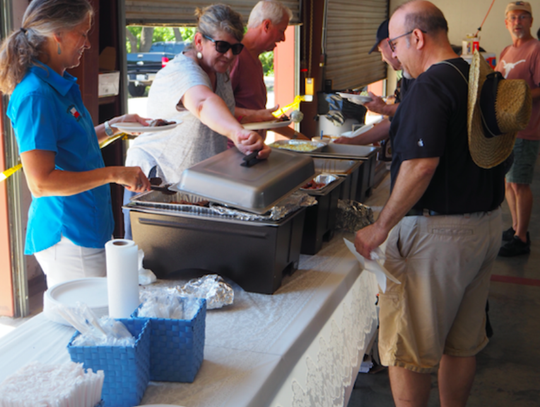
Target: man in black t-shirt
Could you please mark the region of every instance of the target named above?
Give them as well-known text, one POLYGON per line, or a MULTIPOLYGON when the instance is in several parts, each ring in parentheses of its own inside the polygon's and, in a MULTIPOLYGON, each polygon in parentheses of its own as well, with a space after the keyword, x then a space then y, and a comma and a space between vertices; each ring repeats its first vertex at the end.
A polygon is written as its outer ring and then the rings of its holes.
POLYGON ((473 162, 469 149, 467 127, 468 64, 456 55, 448 40, 446 19, 439 9, 426 0, 402 4, 394 13, 389 24, 389 45, 405 70, 416 80, 397 110, 390 131, 393 150, 391 173, 391 196, 375 223, 356 232, 355 247, 359 253, 369 258, 372 251, 386 241, 385 266, 402 284, 387 281, 386 293, 380 293, 380 316, 379 353, 383 364, 388 366, 395 406, 426 406, 429 398, 432 372, 438 372, 441 405, 465 405, 474 379, 475 356, 488 342, 485 331, 485 307, 488 293, 490 273, 500 245, 501 205, 504 198, 504 170, 501 165, 490 169, 482 169, 473 162))

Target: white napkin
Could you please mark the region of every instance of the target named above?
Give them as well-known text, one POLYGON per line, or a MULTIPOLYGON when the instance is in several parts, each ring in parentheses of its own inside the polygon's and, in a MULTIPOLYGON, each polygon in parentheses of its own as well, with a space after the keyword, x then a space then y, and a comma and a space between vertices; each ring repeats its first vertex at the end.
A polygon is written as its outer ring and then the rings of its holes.
POLYGON ((380 248, 378 248, 371 252, 371 256, 374 260, 367 259, 358 253, 353 243, 344 238, 344 242, 349 249, 355 256, 365 270, 375 274, 378 283, 383 293, 385 293, 386 289, 386 279, 389 279, 397 284, 402 284, 397 279, 388 272, 382 264, 382 262, 386 258, 380 248))

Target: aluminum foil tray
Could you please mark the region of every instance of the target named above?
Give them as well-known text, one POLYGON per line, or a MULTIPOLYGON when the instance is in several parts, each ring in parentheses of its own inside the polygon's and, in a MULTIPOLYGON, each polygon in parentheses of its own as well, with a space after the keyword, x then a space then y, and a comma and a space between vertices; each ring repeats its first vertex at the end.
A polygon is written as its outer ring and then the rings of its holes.
POLYGON ((257 214, 227 207, 207 200, 199 196, 178 192, 173 195, 163 193, 159 191, 150 191, 135 196, 131 199, 129 204, 122 206, 126 209, 162 215, 182 216, 192 218, 211 218, 217 221, 235 223, 255 222, 262 226, 277 226, 285 219, 302 207, 314 205, 316 201, 305 192, 298 191, 281 199, 271 210, 264 214, 257 214), (207 202, 208 206, 197 205, 207 202))
POLYGON ((326 158, 314 158, 315 172, 322 174, 334 174, 342 176, 348 175, 355 171, 362 163, 358 160, 345 160, 326 158))
POLYGON ((319 151, 310 152, 309 154, 314 157, 347 159, 364 160, 368 160, 380 150, 380 147, 340 144, 330 143, 326 145, 319 151))
POLYGON ((169 187, 170 190, 196 195, 227 206, 258 214, 263 214, 269 211, 278 201, 291 194, 308 181, 314 177, 315 173, 313 160, 310 156, 274 149, 267 160, 262 160, 250 167, 242 166, 245 156, 235 148, 225 151, 184 170, 179 183, 169 187))
POLYGON ((312 195, 324 195, 328 189, 333 188, 336 182, 340 183, 344 179, 334 174, 320 174, 313 178, 313 181, 322 185, 318 188, 305 188, 301 187, 300 190, 312 195))
POLYGON ((308 153, 319 152, 323 150, 327 143, 318 141, 302 140, 278 140, 268 146, 277 149, 283 149, 293 151, 299 153, 308 153))
POLYGON ((153 208, 172 211, 191 213, 201 215, 214 215, 215 211, 211 208, 207 206, 202 206, 198 204, 210 201, 195 195, 177 192, 174 194, 166 194, 159 191, 150 191, 135 196, 131 198, 129 207, 136 207, 153 208))

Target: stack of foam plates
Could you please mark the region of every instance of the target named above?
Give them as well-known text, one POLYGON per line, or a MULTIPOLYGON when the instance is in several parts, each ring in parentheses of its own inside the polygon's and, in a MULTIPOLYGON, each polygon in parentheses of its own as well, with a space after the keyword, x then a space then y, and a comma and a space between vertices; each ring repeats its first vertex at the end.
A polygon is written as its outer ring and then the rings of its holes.
POLYGON ((71 326, 67 321, 55 311, 55 307, 59 304, 70 306, 74 306, 78 303, 84 303, 99 317, 108 315, 108 304, 107 281, 106 277, 95 277, 93 278, 83 278, 60 283, 48 289, 44 294, 44 314, 51 321, 71 326))

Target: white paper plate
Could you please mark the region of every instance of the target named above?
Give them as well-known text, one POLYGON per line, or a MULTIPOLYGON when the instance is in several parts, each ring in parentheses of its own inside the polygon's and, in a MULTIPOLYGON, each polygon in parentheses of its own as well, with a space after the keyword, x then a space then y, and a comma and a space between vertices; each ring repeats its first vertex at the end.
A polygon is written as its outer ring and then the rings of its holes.
POLYGON ((86 278, 73 280, 58 284, 48 289, 44 294, 44 307, 43 311, 46 317, 52 321, 71 326, 58 314, 54 311, 54 307, 59 304, 71 306, 79 302, 87 304, 90 309, 99 317, 104 315, 108 315, 108 303, 107 280, 105 277, 96 277, 94 278, 86 278))
POLYGON ((362 105, 365 103, 372 101, 371 97, 367 96, 345 93, 341 92, 337 92, 341 97, 349 100, 354 103, 362 105))
POLYGON ((258 122, 254 123, 248 123, 243 125, 244 128, 250 130, 254 130, 271 129, 276 128, 285 127, 291 124, 292 120, 285 121, 281 121, 275 120, 277 121, 258 122))
POLYGON ((149 126, 143 126, 139 123, 127 122, 123 122, 112 124, 111 123, 111 127, 115 127, 122 131, 127 132, 135 132, 139 133, 150 132, 158 132, 165 131, 173 129, 179 125, 182 121, 177 121, 179 122, 173 124, 162 126, 151 127, 149 126))
POLYGON ((354 131, 355 132, 349 131, 345 132, 341 134, 341 136, 350 138, 355 137, 372 129, 375 126, 372 124, 368 124, 370 125, 365 125, 354 131))

